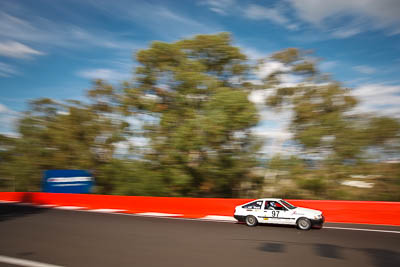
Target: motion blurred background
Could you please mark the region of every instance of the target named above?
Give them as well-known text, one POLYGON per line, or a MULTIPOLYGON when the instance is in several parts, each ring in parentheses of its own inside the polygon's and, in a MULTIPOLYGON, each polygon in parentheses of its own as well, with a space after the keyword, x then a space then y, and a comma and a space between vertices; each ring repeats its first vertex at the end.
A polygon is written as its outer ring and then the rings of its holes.
POLYGON ((400 2, 389 0, 315 1, 309 0, 253 1, 224 0, 184 1, 74 1, 21 1, 2 0, 0 6, 0 191, 41 191, 43 172, 53 169, 78 169, 90 171, 95 178, 94 194, 209 197, 273 197, 319 199, 343 199, 400 201, 400 80, 398 75, 400 64, 400 2))

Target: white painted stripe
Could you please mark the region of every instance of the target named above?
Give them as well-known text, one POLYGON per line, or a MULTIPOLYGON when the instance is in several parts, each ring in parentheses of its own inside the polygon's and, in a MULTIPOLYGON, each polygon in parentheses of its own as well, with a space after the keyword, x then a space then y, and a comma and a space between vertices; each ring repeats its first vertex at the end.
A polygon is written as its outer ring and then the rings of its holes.
POLYGON ((75 210, 84 209, 84 207, 74 206, 58 206, 54 207, 55 209, 70 210, 75 210))
POLYGON ((3 256, 0 255, 0 262, 4 262, 3 263, 15 265, 29 267, 61 267, 63 266, 57 265, 42 263, 34 261, 27 260, 3 256))
MULTIPOLYGON (((151 217, 156 218, 169 219, 178 220, 195 221, 199 221, 203 222, 208 221, 198 218, 193 218, 175 217, 171 217, 153 216, 148 216, 139 214, 129 213, 118 213, 118 215, 132 216, 137 217, 151 217)), ((210 222, 225 223, 235 223, 232 221, 213 221, 209 220, 210 222)))
POLYGON ((204 220, 219 221, 228 221, 228 222, 230 221, 237 222, 237 220, 230 216, 226 216, 212 215, 208 215, 206 216, 198 219, 204 220))
POLYGON ((91 210, 86 210, 90 212, 106 213, 118 213, 127 211, 128 210, 118 209, 95 209, 91 210))
POLYGON ((4 200, 0 200, 0 203, 16 203, 19 201, 10 201, 4 200))
POLYGON ((335 227, 323 226, 323 229, 330 229, 345 230, 362 231, 376 232, 393 233, 400 234, 400 231, 388 230, 374 229, 356 228, 351 228, 335 227))
POLYGON ((183 214, 174 214, 164 213, 150 212, 146 212, 144 213, 136 213, 136 215, 145 216, 163 217, 172 217, 183 216, 183 214))

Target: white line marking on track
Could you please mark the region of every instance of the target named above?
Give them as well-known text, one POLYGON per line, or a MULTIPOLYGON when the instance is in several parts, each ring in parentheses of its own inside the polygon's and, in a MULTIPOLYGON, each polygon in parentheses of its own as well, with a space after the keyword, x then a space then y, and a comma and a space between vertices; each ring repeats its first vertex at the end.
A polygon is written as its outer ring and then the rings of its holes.
POLYGON ((150 212, 146 212, 144 213, 134 213, 137 215, 144 216, 161 217, 172 217, 183 216, 183 214, 172 214, 166 213, 150 212))
POLYGON ((19 201, 10 201, 4 200, 0 200, 0 203, 16 203, 19 201))
POLYGON ((119 215, 131 216, 138 217, 145 217, 156 218, 169 219, 178 220, 195 221, 208 222, 227 223, 235 223, 237 222, 229 221, 218 221, 204 220, 201 218, 193 218, 175 217, 156 216, 146 215, 146 216, 136 213, 116 213, 119 215))
POLYGON ((323 226, 323 229, 328 229, 345 230, 362 231, 377 232, 394 233, 400 234, 400 231, 388 230, 373 229, 357 228, 351 228, 337 227, 323 226))
POLYGON ((10 264, 19 266, 32 267, 63 267, 59 265, 48 264, 34 261, 22 259, 14 258, 0 255, 0 262, 7 263, 5 264, 10 264))
POLYGON ((234 218, 229 216, 211 215, 207 215, 207 216, 200 218, 198 218, 202 220, 219 221, 236 222, 238 221, 234 218))
POLYGON ((87 210, 85 211, 91 212, 106 213, 118 213, 127 211, 128 210, 118 209, 94 209, 92 210, 87 210))
POLYGON ((74 206, 58 206, 54 207, 55 209, 70 210, 75 210, 84 209, 84 207, 74 206))

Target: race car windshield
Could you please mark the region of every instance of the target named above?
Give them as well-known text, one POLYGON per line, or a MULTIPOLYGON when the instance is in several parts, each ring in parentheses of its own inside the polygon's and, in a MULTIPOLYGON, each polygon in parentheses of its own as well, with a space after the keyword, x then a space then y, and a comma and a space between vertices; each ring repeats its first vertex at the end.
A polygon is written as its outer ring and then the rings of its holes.
POLYGON ((282 202, 287 208, 291 209, 295 209, 296 207, 293 205, 283 200, 281 200, 281 204, 282 202))

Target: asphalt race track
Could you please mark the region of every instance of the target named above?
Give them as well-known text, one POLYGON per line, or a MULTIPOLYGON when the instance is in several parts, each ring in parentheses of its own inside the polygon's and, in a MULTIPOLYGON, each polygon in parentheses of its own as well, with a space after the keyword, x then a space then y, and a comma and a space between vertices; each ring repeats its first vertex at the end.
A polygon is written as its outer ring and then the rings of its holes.
POLYGON ((154 218, 124 215, 106 214, 78 211, 67 211, 6 204, 0 204, 0 266, 47 266, 45 265, 21 265, 2 262, 1 256, 61 266, 99 267, 140 266, 243 266, 249 267, 263 266, 400 266, 400 227, 369 226, 333 224, 326 224, 327 227, 350 227, 388 230, 393 232, 379 232, 344 230, 323 228, 319 230, 301 231, 293 227, 269 226, 248 227, 242 224, 159 218, 154 218))

